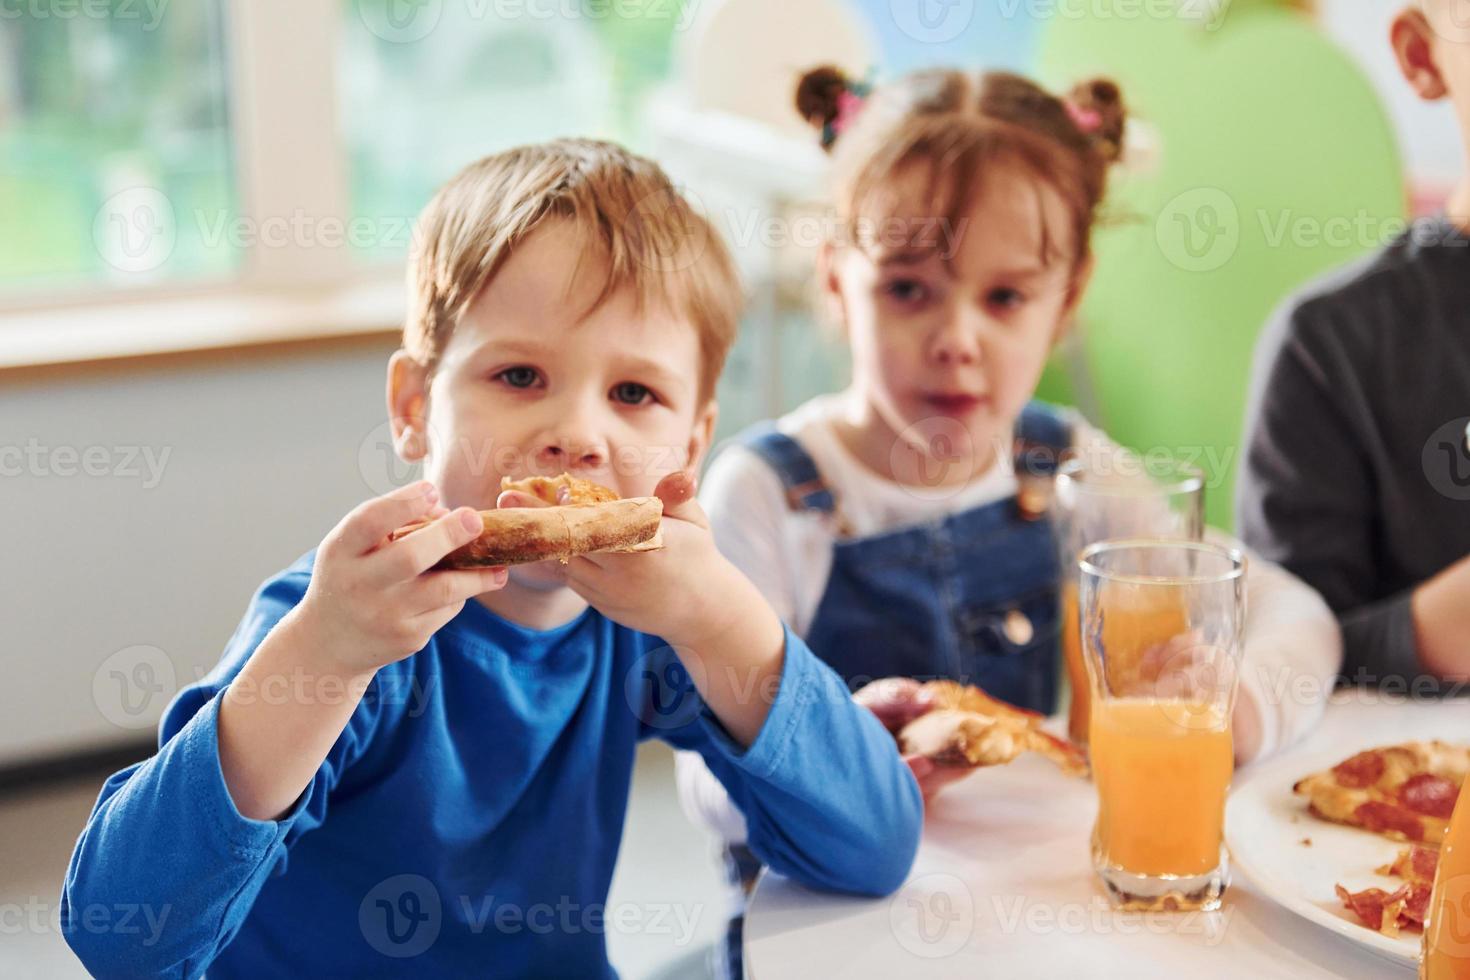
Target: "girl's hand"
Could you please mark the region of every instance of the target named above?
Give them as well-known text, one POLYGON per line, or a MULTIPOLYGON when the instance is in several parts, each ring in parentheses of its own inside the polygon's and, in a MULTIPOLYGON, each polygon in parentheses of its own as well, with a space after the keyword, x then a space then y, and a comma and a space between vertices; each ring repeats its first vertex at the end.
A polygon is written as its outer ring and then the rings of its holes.
MULTIPOLYGON (((932 710, 934 705, 918 680, 905 677, 889 677, 871 682, 853 694, 853 700, 873 713, 885 727, 895 736, 910 722, 932 710)), ((916 778, 926 804, 943 788, 970 775, 976 770, 972 767, 941 764, 922 754, 914 753, 902 757, 916 778)))
POLYGON ((889 732, 896 736, 909 723, 932 709, 933 701, 925 692, 922 683, 909 677, 890 677, 872 681, 853 694, 853 700, 873 713, 889 732))
POLYGON ((323 540, 317 552, 311 582, 297 612, 297 626, 310 638, 309 647, 326 659, 326 668, 346 674, 369 673, 421 650, 436 631, 457 615, 468 598, 504 587, 508 577, 504 567, 462 570, 430 570, 442 557, 476 538, 484 527, 476 511, 466 507, 451 512, 438 504, 437 492, 430 482, 422 481, 364 502, 347 515, 323 540), (391 531, 424 517, 435 521, 430 526, 392 542, 387 540, 391 531))
POLYGON ((970 767, 938 764, 926 756, 915 754, 903 757, 916 778, 926 806, 936 794, 946 787, 973 774, 977 769, 970 767))

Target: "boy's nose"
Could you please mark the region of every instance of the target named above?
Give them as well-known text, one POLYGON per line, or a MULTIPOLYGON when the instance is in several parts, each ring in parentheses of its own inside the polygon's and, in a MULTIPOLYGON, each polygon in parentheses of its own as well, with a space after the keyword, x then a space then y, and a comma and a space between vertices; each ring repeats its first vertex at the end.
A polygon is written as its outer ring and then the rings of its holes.
POLYGON ((564 440, 558 440, 543 447, 538 453, 540 466, 545 471, 581 471, 596 470, 603 467, 607 459, 607 453, 602 446, 589 442, 577 443, 564 440))

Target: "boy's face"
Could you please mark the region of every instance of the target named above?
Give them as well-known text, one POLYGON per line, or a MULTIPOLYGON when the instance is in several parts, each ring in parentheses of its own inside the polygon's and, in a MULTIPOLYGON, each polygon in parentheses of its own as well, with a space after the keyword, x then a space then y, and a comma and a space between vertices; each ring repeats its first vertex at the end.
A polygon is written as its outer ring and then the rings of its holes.
POLYGON ((919 450, 983 468, 996 447, 1009 442, 1014 421, 1034 391, 1047 358, 1070 313, 1077 281, 1070 258, 1043 255, 1044 230, 1049 228, 1057 252, 1071 253, 1071 242, 1055 240, 1071 231, 1065 205, 1056 194, 1005 167, 988 176, 968 213, 955 226, 936 233, 938 248, 891 248, 888 227, 924 227, 925 189, 917 174, 895 180, 893 215, 905 216, 892 226, 877 225, 883 240, 875 250, 843 246, 832 255, 828 288, 838 302, 853 354, 854 380, 889 430, 919 450), (956 445, 955 435, 965 436, 969 446, 956 445))
MULTIPOLYGON (((699 461, 709 446, 717 410, 713 400, 699 405, 700 353, 698 333, 691 324, 656 309, 636 310, 632 289, 620 290, 584 317, 604 281, 604 269, 587 259, 575 229, 567 222, 550 220, 519 245, 455 326, 425 392, 421 371, 400 352, 390 370, 390 406, 395 416, 419 416, 428 432, 427 455, 400 450, 405 456, 423 458, 426 477, 438 487, 444 505, 494 509, 502 478, 569 473, 610 487, 624 497, 651 495, 660 478, 699 461)), ((512 569, 515 579, 529 585, 560 585, 562 567, 549 562, 512 569)))

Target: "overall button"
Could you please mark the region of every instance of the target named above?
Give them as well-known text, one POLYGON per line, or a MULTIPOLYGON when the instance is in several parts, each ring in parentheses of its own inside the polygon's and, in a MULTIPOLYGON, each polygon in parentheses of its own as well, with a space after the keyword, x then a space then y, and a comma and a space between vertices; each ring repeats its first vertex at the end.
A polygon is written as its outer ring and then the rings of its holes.
POLYGON ((1035 629, 1029 617, 1018 608, 1007 611, 1003 619, 1002 630, 1007 639, 1015 646, 1022 647, 1031 643, 1035 636, 1035 629))

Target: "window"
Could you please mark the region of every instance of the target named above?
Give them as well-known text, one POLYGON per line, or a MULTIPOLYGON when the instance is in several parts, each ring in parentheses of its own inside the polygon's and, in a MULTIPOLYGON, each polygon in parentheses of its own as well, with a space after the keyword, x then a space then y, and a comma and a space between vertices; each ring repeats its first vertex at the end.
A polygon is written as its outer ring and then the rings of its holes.
POLYGON ((236 204, 228 118, 221 0, 170 3, 156 0, 29 0, 0 5, 0 291, 64 289, 81 282, 195 279, 229 274, 239 259, 229 241, 212 237, 234 213, 236 204))
POLYGON ((206 280, 239 280, 248 288, 341 282, 403 257, 413 220, 438 185, 469 160, 511 145, 563 135, 596 135, 647 149, 643 106, 669 75, 675 38, 695 0, 309 0, 0 0, 0 303, 56 296, 72 301, 88 289, 170 288, 206 280))
POLYGON ((668 74, 675 33, 683 24, 683 0, 346 0, 339 74, 340 111, 351 174, 350 200, 354 215, 370 218, 382 233, 356 242, 360 253, 373 259, 400 255, 407 242, 401 233, 439 185, 467 162, 506 147, 562 136, 602 136, 644 149, 643 105, 668 74))

